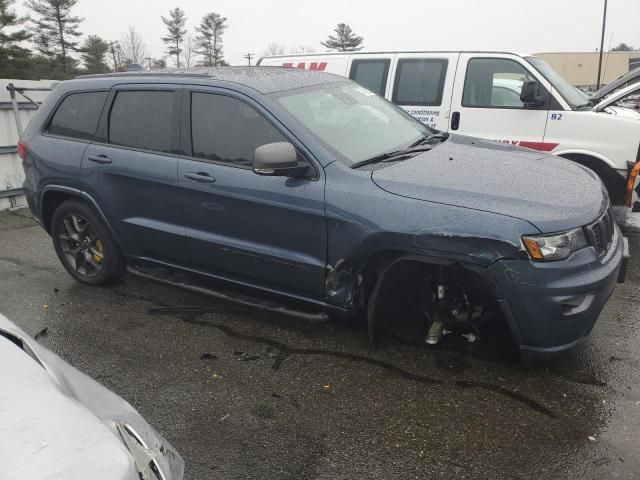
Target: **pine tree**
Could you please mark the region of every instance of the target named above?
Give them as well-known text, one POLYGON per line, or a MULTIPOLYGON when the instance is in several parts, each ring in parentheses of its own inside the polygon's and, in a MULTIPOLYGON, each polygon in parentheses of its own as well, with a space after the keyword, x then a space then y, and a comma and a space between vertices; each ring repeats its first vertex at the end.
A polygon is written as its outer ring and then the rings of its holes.
POLYGON ((356 51, 362 49, 363 37, 355 35, 349 25, 340 22, 334 30, 336 35, 330 35, 326 41, 320 43, 328 49, 334 49, 340 51, 356 51))
POLYGON ((18 28, 24 21, 24 19, 19 18, 10 7, 14 2, 14 0, 0 0, 0 78, 21 78, 25 65, 29 59, 29 51, 20 46, 20 42, 27 40, 29 37, 27 30, 18 28))
POLYGON ((69 56, 69 52, 78 50, 77 38, 81 36, 79 25, 84 19, 71 15, 71 10, 78 0, 28 0, 26 4, 34 13, 36 17, 31 19, 33 29, 38 32, 35 41, 36 49, 43 55, 59 64, 63 72, 71 72, 78 61, 69 56))
POLYGON ((187 31, 185 27, 186 20, 187 18, 185 12, 178 7, 177 7, 169 11, 169 18, 162 16, 161 18, 168 31, 168 35, 161 38, 167 46, 167 53, 172 56, 175 56, 176 63, 176 67, 180 68, 180 55, 182 52, 181 44, 187 31))
POLYGON ((106 57, 109 47, 107 42, 97 35, 90 35, 85 40, 81 48, 81 58, 87 74, 98 74, 105 73, 109 71, 106 61, 106 57))
POLYGON ((207 67, 225 65, 226 63, 223 57, 223 43, 222 36, 227 27, 226 23, 227 18, 212 12, 203 17, 199 25, 196 29, 197 35, 195 39, 195 52, 202 56, 201 65, 207 67))

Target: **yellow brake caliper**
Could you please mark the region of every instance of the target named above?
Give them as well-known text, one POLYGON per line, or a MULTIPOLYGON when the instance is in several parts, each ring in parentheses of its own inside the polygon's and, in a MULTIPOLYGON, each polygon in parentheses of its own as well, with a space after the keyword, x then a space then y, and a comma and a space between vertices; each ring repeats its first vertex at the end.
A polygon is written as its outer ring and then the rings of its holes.
POLYGON ((94 259, 97 263, 101 263, 103 259, 103 250, 102 245, 100 240, 98 238, 95 243, 95 247, 94 251, 92 255, 94 259))

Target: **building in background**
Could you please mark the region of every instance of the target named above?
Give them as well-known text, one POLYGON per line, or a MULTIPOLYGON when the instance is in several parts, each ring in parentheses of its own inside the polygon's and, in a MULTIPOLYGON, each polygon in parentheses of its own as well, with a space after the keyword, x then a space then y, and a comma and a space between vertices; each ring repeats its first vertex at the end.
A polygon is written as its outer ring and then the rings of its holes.
MULTIPOLYGON (((544 60, 570 83, 575 86, 592 90, 596 90, 599 52, 554 52, 552 53, 539 53, 535 56, 544 60)), ((634 68, 640 68, 640 51, 633 52, 625 51, 604 52, 602 66, 602 84, 605 85, 634 68)))

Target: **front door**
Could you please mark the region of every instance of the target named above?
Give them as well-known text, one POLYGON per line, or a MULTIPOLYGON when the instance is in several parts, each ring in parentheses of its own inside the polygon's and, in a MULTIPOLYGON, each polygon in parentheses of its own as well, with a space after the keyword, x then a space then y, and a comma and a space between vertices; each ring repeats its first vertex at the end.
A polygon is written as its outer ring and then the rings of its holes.
POLYGON ((548 82, 531 69, 519 56, 507 55, 488 56, 481 54, 461 54, 456 74, 449 125, 449 131, 466 135, 504 142, 540 150, 551 150, 543 142, 551 96, 548 82), (545 98, 544 104, 536 107, 525 107, 520 98, 523 82, 533 80, 540 84, 539 95, 545 98))
POLYGON ((185 215, 186 229, 191 265, 196 269, 229 279, 270 288, 296 291, 303 295, 321 297, 324 291, 323 285, 326 261, 327 237, 324 213, 324 176, 320 166, 311 167, 308 179, 257 175, 251 168, 255 148, 265 144, 290 140, 277 126, 276 122, 260 106, 248 99, 212 89, 185 92, 184 115, 188 120, 182 147, 187 155, 180 160, 178 178, 185 215))

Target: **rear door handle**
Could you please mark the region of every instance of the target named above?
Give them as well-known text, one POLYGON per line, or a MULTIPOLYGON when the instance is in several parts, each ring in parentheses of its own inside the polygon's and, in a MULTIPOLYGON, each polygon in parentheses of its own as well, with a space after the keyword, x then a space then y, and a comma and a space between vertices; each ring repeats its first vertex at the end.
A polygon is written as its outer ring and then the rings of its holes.
POLYGON ((110 158, 103 154, 99 155, 92 155, 88 156, 88 160, 99 164, 108 164, 113 162, 110 158))
POLYGON ((457 112, 453 112, 451 119, 451 130, 458 130, 460 122, 460 112, 455 111, 457 112))
POLYGON ((184 174, 185 178, 196 181, 204 183, 213 183, 217 180, 216 179, 215 177, 211 177, 208 173, 200 172, 188 172, 184 174))

